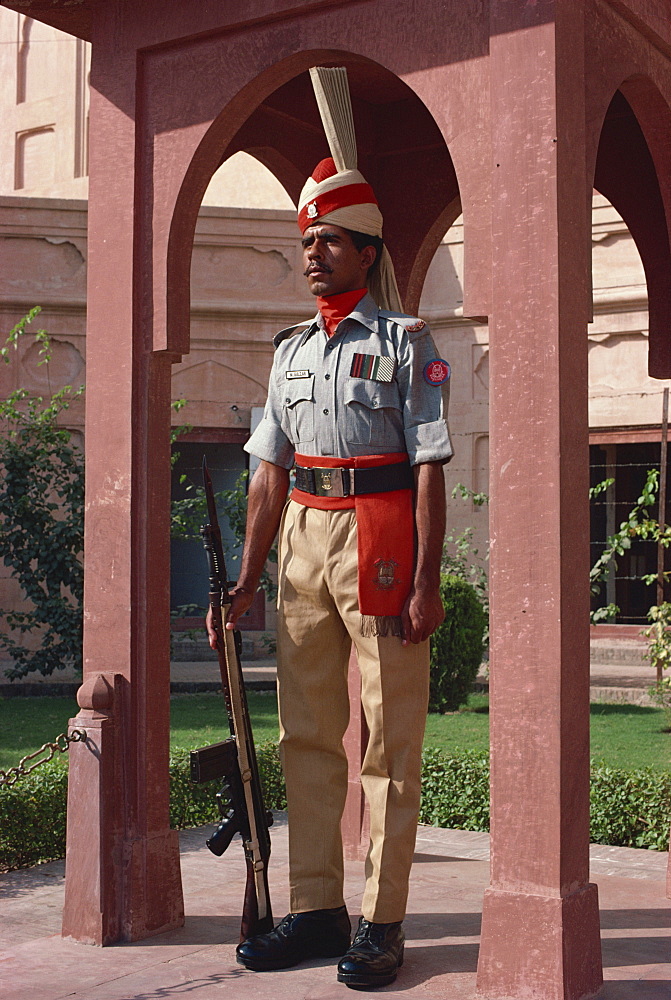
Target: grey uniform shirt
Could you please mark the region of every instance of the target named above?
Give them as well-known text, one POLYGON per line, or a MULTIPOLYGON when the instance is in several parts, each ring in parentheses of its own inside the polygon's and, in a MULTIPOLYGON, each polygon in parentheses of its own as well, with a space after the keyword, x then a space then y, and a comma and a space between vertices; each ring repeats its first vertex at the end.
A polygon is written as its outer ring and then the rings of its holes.
POLYGON ((449 460, 453 453, 447 422, 449 380, 441 386, 429 384, 424 375, 427 364, 438 357, 428 326, 416 318, 379 310, 371 296, 367 293, 329 339, 320 313, 311 322, 278 334, 264 417, 244 447, 258 458, 288 469, 294 465, 294 453, 312 456, 349 457, 407 451, 411 464, 449 460), (355 355, 365 355, 364 370, 373 368, 374 378, 351 375, 355 355), (375 364, 377 357, 386 361, 375 364))

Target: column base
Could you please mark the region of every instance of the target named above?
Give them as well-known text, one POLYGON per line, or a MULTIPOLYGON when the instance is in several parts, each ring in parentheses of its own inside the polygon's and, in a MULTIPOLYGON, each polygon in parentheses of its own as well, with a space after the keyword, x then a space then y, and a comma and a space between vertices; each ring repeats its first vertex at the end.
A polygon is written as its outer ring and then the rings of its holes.
POLYGON ((584 1000, 596 995, 603 982, 597 888, 596 884, 590 884, 565 897, 548 897, 489 888, 485 893, 482 920, 482 933, 477 975, 477 994, 488 1000, 584 1000))
POLYGON ((127 889, 127 902, 121 923, 122 939, 126 941, 136 941, 181 927, 184 923, 184 910, 180 866, 178 831, 169 829, 124 844, 125 866, 125 882, 127 889))
POLYGON ((178 832, 167 828, 145 832, 143 836, 127 840, 123 778, 123 752, 119 709, 124 678, 120 674, 102 673, 89 677, 77 693, 81 711, 70 723, 70 727, 86 731, 87 740, 70 745, 69 760, 65 896, 61 934, 82 943, 102 946, 121 941, 134 941, 182 926, 184 919, 178 832))

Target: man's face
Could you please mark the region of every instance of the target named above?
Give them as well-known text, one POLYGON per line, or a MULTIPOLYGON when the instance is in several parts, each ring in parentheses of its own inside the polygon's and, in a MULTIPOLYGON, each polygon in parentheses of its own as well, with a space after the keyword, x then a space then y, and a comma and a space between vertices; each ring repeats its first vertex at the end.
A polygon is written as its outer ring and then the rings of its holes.
POLYGON ((358 251, 348 232, 340 227, 327 223, 318 223, 307 228, 302 238, 304 272, 310 290, 314 296, 327 296, 358 289, 366 287, 367 272, 375 259, 375 250, 371 245, 358 251))

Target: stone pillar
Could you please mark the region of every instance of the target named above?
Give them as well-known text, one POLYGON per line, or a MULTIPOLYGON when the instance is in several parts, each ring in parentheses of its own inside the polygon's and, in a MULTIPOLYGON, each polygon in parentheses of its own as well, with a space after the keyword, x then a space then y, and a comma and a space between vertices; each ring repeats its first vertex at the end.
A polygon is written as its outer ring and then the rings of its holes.
POLYGON ((184 919, 177 834, 169 825, 169 626, 170 354, 154 350, 151 334, 152 284, 151 241, 144 239, 151 200, 146 165, 136 154, 136 115, 142 118, 142 95, 136 93, 136 53, 125 36, 123 20, 109 4, 95 21, 91 86, 87 348, 84 681, 109 671, 123 678, 107 724, 101 720, 98 771, 83 749, 72 756, 70 811, 85 827, 85 835, 78 837, 66 875, 70 900, 82 883, 83 873, 95 871, 102 857, 106 865, 98 930, 92 930, 91 918, 69 905, 66 932, 77 939, 101 942, 140 939, 181 925, 184 919), (91 810, 88 779, 95 783, 111 773, 115 780, 104 785, 105 807, 91 810), (107 814, 120 824, 114 852, 108 854, 107 814), (110 727, 123 738, 119 748, 105 734, 110 727))
POLYGON ((493 295, 490 343, 492 664, 491 671, 491 883, 485 895, 477 984, 481 996, 573 1000, 594 995, 602 981, 597 889, 589 883, 589 566, 587 348, 589 289, 589 184, 586 179, 582 2, 567 4, 546 0, 524 5, 492 0, 490 49, 493 159, 493 295))
POLYGON ((367 746, 369 733, 361 703, 361 678, 356 651, 353 645, 351 652, 348 675, 348 685, 350 704, 350 721, 343 741, 348 761, 348 786, 346 802, 341 825, 344 853, 347 860, 365 860, 368 851, 370 838, 370 821, 369 808, 363 790, 361 779, 361 767, 367 746))

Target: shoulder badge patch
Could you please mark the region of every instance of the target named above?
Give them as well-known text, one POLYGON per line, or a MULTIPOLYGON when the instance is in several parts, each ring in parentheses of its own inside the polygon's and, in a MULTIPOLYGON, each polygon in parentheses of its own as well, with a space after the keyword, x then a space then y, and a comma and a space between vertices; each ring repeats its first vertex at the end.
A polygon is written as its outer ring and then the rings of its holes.
POLYGON ((418 319, 414 323, 406 325, 405 328, 406 332, 411 333, 418 332, 425 328, 426 324, 424 320, 418 319))
POLYGON ((437 358, 428 362, 425 366, 423 372, 425 382, 432 386, 440 386, 449 380, 451 373, 450 365, 446 361, 437 358))

